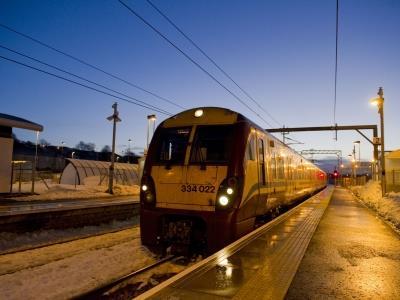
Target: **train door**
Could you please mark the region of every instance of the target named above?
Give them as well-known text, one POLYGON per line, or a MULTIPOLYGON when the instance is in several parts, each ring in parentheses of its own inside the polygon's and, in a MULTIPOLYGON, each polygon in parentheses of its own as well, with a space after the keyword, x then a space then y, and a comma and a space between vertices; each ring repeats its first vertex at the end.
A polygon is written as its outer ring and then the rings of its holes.
POLYGON ((263 136, 259 135, 257 139, 257 146, 258 162, 257 166, 258 172, 258 199, 256 209, 256 215, 260 215, 265 213, 266 211, 268 194, 267 191, 266 168, 266 155, 265 142, 263 136))
POLYGON ((259 185, 258 170, 257 147, 255 130, 253 129, 249 136, 246 148, 245 158, 244 165, 245 171, 243 191, 243 200, 241 206, 240 212, 238 218, 239 221, 254 216, 255 208, 257 205, 259 197, 259 185))

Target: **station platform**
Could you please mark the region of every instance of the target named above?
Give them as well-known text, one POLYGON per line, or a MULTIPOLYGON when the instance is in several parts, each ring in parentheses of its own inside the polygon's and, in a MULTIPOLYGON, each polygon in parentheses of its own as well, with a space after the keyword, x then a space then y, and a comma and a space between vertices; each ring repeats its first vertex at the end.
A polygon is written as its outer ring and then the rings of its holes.
POLYGON ((85 199, 67 199, 23 201, 16 199, 1 199, 0 204, 0 216, 8 216, 42 212, 60 211, 64 210, 85 208, 90 207, 96 207, 122 204, 135 203, 139 203, 139 196, 113 196, 109 197, 105 197, 85 199))
POLYGON ((349 191, 343 188, 336 188, 331 201, 313 237, 286 296, 287 299, 400 299, 400 236, 384 222, 377 218, 376 214, 355 199, 349 191))
POLYGON ((141 295, 138 299, 281 299, 400 299, 400 238, 388 225, 376 218, 374 214, 361 204, 346 189, 330 187, 312 197, 295 208, 218 252, 141 295))

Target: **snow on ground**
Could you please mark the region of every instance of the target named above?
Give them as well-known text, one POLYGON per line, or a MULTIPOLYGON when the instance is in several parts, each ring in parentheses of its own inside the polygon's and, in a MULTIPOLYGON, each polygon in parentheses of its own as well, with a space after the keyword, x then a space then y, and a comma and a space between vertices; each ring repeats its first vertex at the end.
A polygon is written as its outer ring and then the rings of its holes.
POLYGON ((19 251, 23 249, 27 249, 44 245, 47 245, 51 243, 58 243, 78 238, 88 237, 92 235, 100 234, 103 232, 116 230, 136 226, 139 221, 139 217, 136 216, 128 220, 120 221, 113 220, 112 222, 95 226, 86 226, 79 228, 58 229, 41 230, 30 232, 21 233, 7 232, 0 232, 0 254, 10 252, 19 251))
MULTIPOLYGON (((42 181, 35 182, 35 191, 38 195, 19 197, 17 199, 22 201, 43 200, 72 199, 83 199, 118 196, 131 195, 139 195, 139 186, 136 185, 130 186, 115 184, 113 190, 114 194, 112 195, 106 192, 108 186, 104 185, 98 185, 98 179, 88 178, 85 182, 85 185, 75 185, 59 184, 46 179, 46 184, 42 181)), ((30 193, 32 182, 21 182, 21 193, 30 193)), ((19 183, 15 183, 13 186, 13 192, 19 192, 19 183)))
POLYGON ((155 261, 154 255, 141 245, 139 234, 139 227, 103 235, 82 239, 76 241, 10 254, 0 255, 0 299, 70 299, 90 290, 95 287, 145 266, 155 261))
POLYGON ((379 215, 391 223, 397 228, 400 229, 400 193, 389 192, 386 196, 382 198, 381 193, 381 187, 379 181, 374 181, 370 180, 367 184, 363 186, 359 186, 351 187, 351 189, 365 204, 379 213, 379 215))

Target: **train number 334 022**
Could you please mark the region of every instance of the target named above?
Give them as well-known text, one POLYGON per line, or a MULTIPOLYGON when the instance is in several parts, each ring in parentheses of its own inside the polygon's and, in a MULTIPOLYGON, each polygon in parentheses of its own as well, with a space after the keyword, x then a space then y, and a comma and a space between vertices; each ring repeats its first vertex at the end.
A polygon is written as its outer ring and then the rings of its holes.
POLYGON ((181 185, 181 192, 193 192, 210 193, 214 193, 215 191, 215 186, 207 185, 202 185, 184 184, 186 185, 181 185))

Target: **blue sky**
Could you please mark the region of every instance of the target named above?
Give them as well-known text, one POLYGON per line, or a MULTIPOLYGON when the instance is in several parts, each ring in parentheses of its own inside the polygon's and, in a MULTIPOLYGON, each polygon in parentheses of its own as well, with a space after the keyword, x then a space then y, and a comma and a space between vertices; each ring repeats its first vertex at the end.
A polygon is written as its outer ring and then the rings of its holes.
MULTIPOLYGON (((168 1, 152 0, 167 15, 270 113, 280 124, 288 127, 333 125, 336 1, 168 1)), ((1 0, 0 5, 0 22, 79 58, 188 108, 200 106, 223 106, 241 112, 261 126, 268 126, 132 14, 117 1, 45 1, 1 0)), ((382 1, 340 0, 337 104, 336 122, 341 125, 378 124, 379 118, 376 108, 369 106, 369 99, 375 96, 379 86, 383 86, 385 94, 385 136, 387 149, 400 149, 398 114, 400 110, 400 59, 400 1, 382 1)), ((0 59, 0 90, 1 112, 19 116, 44 125, 43 138, 56 145, 63 141, 72 147, 81 140, 95 143, 98 149, 111 142, 112 125, 104 119, 112 113, 111 104, 117 100, 122 121, 118 124, 117 143, 119 152, 126 149, 130 137, 134 146, 144 148, 146 140, 147 117, 152 111, 94 92, 0 59)), ((0 44, 80 75, 176 114, 180 109, 10 32, 0 27, 0 44)), ((128 4, 167 36, 274 126, 279 126, 261 111, 173 28, 145 1, 126 0, 128 4)), ((296 150, 315 149, 342 150, 345 157, 351 152, 354 140, 361 140, 361 157, 367 159, 372 158, 372 147, 355 132, 340 132, 338 142, 333 139, 333 132, 319 133, 296 133, 288 136, 305 144, 293 145, 296 150)), ((51 70, 0 48, 0 54, 50 71, 51 70)), ((33 140, 36 134, 26 131, 14 130, 19 138, 33 140)), ((167 116, 157 113, 158 122, 167 116)))

